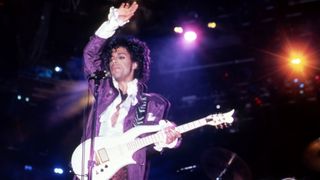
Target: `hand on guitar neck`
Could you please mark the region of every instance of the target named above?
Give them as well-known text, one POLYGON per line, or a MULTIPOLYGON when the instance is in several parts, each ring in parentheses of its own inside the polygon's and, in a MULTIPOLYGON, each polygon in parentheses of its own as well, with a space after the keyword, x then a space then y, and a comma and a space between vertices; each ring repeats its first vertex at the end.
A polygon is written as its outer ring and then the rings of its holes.
POLYGON ((181 133, 175 130, 176 125, 175 127, 175 125, 171 123, 172 125, 169 126, 164 129, 164 131, 166 135, 166 144, 170 144, 174 142, 177 139, 181 137, 181 133))

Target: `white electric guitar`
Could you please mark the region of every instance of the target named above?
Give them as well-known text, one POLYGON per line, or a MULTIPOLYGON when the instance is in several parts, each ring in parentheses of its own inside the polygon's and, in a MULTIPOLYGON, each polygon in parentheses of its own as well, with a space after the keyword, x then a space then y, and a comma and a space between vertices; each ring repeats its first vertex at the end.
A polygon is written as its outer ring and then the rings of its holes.
MULTIPOLYGON (((132 157, 135 152, 149 145, 162 141, 166 135, 162 130, 164 126, 157 125, 145 126, 138 126, 129 130, 121 136, 116 138, 98 137, 94 138, 94 165, 92 169, 92 180, 106 180, 111 178, 118 170, 127 165, 136 163, 132 157), (155 133, 142 138, 137 137, 143 134, 153 132, 155 133)), ((89 139, 78 145, 72 155, 71 161, 71 165, 76 176, 80 179, 87 180, 88 170, 88 161, 90 157, 90 150, 91 140, 89 139)), ((175 127, 175 130, 181 133, 181 134, 206 125, 219 126, 232 123, 234 110, 232 110, 226 113, 216 114, 212 114, 204 118, 175 127)))

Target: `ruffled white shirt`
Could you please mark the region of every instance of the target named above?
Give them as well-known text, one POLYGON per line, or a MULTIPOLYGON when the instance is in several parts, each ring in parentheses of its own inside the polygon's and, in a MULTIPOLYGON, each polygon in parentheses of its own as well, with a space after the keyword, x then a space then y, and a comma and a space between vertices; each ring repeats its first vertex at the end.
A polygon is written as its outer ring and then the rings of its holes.
POLYGON ((113 83, 115 87, 119 92, 119 94, 115 99, 101 115, 99 120, 100 120, 101 125, 99 131, 99 136, 109 136, 109 137, 123 134, 123 126, 124 120, 128 113, 130 108, 138 103, 136 96, 138 91, 138 81, 139 80, 135 79, 131 81, 127 84, 127 98, 121 103, 122 99, 119 87, 118 82, 113 79, 113 83), (111 118, 113 114, 117 111, 117 107, 120 103, 119 110, 119 115, 115 125, 113 127, 112 125, 111 118))

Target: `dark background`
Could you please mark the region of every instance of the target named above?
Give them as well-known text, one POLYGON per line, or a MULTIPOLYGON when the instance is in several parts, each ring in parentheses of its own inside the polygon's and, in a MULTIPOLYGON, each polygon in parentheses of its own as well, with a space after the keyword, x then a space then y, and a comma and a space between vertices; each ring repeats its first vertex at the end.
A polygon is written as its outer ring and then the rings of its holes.
MULTIPOLYGON (((184 134, 182 144, 178 149, 165 151, 153 156, 150 179, 210 179, 214 179, 225 167, 234 152, 237 156, 226 172, 224 179, 232 179, 232 175, 239 174, 247 180, 251 173, 252 179, 281 179, 287 177, 294 177, 298 179, 318 179, 319 167, 309 165, 320 161, 319 148, 311 148, 311 143, 318 143, 320 128, 319 115, 320 71, 319 60, 320 0, 264 0, 220 1, 188 0, 182 1, 158 0, 141 0, 139 9, 133 20, 118 31, 116 35, 133 35, 147 42, 151 50, 152 58, 152 72, 149 84, 149 91, 160 93, 169 99, 172 104, 169 119, 179 125, 205 116, 212 113, 225 112, 235 108, 235 121, 230 127, 223 129, 204 127, 184 134), (303 75, 292 72, 287 66, 287 47, 296 47, 307 54, 308 64, 303 75), (172 31, 175 25, 189 25, 197 27, 200 33, 197 43, 192 47, 185 47, 180 41, 180 36, 172 31), (210 29, 205 26, 211 21, 215 21, 218 26, 214 29, 210 29), (304 153, 309 149, 313 153, 304 153), (306 156, 311 156, 310 162, 306 156)), ((31 1, 19 0, 0 0, 0 47, 1 143, 0 171, 2 179, 71 179, 69 163, 73 151, 80 141, 84 112, 87 105, 87 84, 82 73, 82 50, 90 37, 105 19, 110 6, 118 6, 122 1, 110 0, 35 0, 31 1), (57 166, 65 169, 64 175, 54 175, 52 169, 57 166), (62 67, 63 71, 59 73, 53 70, 56 65, 62 67), (33 167, 32 171, 24 170, 25 164, 33 167)))

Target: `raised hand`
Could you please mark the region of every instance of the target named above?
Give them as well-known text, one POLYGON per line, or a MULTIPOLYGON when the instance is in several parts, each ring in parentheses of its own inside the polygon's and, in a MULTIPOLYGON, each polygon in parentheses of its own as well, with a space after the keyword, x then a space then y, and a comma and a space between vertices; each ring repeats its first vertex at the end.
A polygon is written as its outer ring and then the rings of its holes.
POLYGON ((118 14, 119 12, 118 16, 119 20, 123 21, 124 22, 130 20, 130 19, 134 14, 138 8, 138 4, 135 2, 134 1, 131 5, 128 3, 122 3, 118 9, 118 14))

